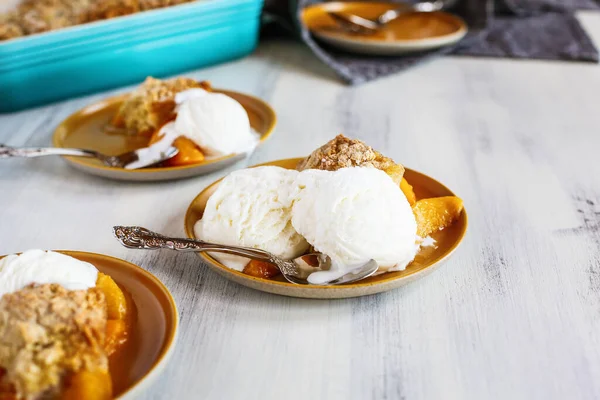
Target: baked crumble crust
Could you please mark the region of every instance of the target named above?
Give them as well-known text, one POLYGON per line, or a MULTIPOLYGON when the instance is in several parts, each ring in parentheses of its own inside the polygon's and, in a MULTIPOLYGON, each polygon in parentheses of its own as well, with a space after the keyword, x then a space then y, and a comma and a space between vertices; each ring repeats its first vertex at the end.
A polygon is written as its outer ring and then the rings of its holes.
POLYGON ((334 171, 342 168, 363 166, 376 168, 385 172, 393 179, 395 183, 400 184, 404 173, 404 167, 378 152, 360 140, 352 139, 340 134, 326 144, 314 151, 306 158, 298 164, 297 169, 300 171, 307 169, 316 169, 334 171))
POLYGON ((190 78, 180 77, 167 80, 156 79, 152 77, 148 77, 142 85, 129 94, 127 98, 120 107, 112 121, 114 126, 124 128, 133 133, 140 135, 150 135, 161 126, 172 118, 175 106, 175 95, 178 93, 188 89, 199 88, 206 90, 211 90, 210 83, 205 81, 198 82, 190 78))
POLYGON ((64 380, 68 378, 69 374, 83 370, 92 371, 108 371, 108 359, 104 349, 107 317, 106 300, 103 293, 95 288, 87 290, 70 291, 57 284, 46 284, 38 286, 31 286, 16 292, 4 295, 0 300, 0 371, 0 388, 11 385, 19 398, 29 399, 55 397, 60 393, 64 380))
POLYGON ((189 2, 194 0, 24 0, 12 10, 0 15, 0 41, 22 36, 44 32, 81 24, 135 13, 152 9, 161 8, 189 2))

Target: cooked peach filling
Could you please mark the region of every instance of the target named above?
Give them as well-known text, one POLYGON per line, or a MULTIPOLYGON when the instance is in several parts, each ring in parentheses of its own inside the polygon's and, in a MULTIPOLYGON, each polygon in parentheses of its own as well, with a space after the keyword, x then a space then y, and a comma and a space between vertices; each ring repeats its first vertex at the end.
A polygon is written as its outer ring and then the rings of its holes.
POLYGON ((271 279, 280 274, 280 272, 276 265, 265 261, 251 260, 246 266, 243 270, 243 273, 255 277, 266 279, 271 279))
POLYGON ((99 273, 97 278, 96 287, 104 293, 106 299, 108 320, 124 320, 127 312, 127 307, 125 295, 113 279, 109 276, 102 273, 99 273))
MULTIPOLYGON (((49 342, 58 353, 69 351, 74 354, 56 366, 56 375, 48 374, 48 378, 63 376, 51 382, 38 377, 31 383, 20 383, 26 399, 38 391, 38 387, 49 388, 42 394, 42 398, 66 400, 108 400, 113 398, 111 377, 106 360, 126 342, 130 326, 128 318, 128 304, 124 293, 110 276, 99 272, 96 287, 86 291, 68 291, 58 285, 43 285, 37 288, 33 286, 11 297, 8 301, 19 301, 24 311, 31 314, 32 310, 45 310, 49 301, 55 308, 57 304, 66 304, 56 309, 62 310, 56 316, 50 315, 45 319, 31 322, 42 328, 46 326, 45 334, 37 339, 31 337, 31 344, 49 342), (88 307, 87 315, 78 309, 75 317, 68 317, 75 307, 88 307), (24 299, 28 299, 39 306, 28 306, 24 299), (81 299, 83 295, 91 300, 84 304, 81 299), (88 338, 89 344, 78 336, 82 334, 88 338), (61 333, 64 326, 70 332, 61 333), (49 320, 57 321, 48 325, 49 320), (106 313, 102 309, 106 304, 106 313)), ((0 400, 14 400, 18 399, 15 385, 3 379, 8 371, 0 367, 0 400)), ((31 353, 37 364, 46 362, 42 353, 31 353)), ((4 345, 7 351, 19 351, 18 340, 12 348, 8 341, 4 345)), ((20 359, 19 353, 15 353, 14 359, 20 359)), ((50 364, 60 362, 49 360, 50 364)), ((36 329, 31 332, 40 334, 36 329)), ((23 349, 23 354, 29 353, 23 349)))
POLYGON ((120 346, 126 342, 129 328, 127 318, 128 311, 126 298, 123 292, 111 277, 102 273, 99 273, 96 287, 104 293, 107 305, 107 319, 105 346, 108 357, 116 352, 120 346))
MULTIPOLYGON (((199 82, 189 78, 180 77, 166 80, 162 80, 148 77, 142 85, 128 95, 111 121, 111 125, 119 130, 124 130, 131 134, 150 138, 148 146, 157 142, 164 136, 160 132, 164 125, 175 119, 175 98, 176 94, 191 89, 201 89, 211 92, 212 88, 209 82, 205 81, 199 82)), ((196 164, 204 161, 205 156, 199 146, 188 138, 181 136, 176 139, 173 144, 179 151, 177 155, 161 164, 170 167, 196 164)))
POLYGON ((434 233, 449 227, 460 217, 463 209, 463 203, 460 198, 453 196, 445 196, 447 197, 431 198, 418 200, 413 207, 413 212, 417 222, 417 233, 420 237, 424 238, 434 233))
MULTIPOLYGON (((127 314, 127 303, 126 298, 123 292, 111 277, 99 272, 96 286, 104 295, 106 300, 107 312, 106 334, 104 346, 107 356, 111 356, 126 342, 128 333, 128 326, 126 318, 127 314)), ((72 375, 68 381, 60 398, 62 400, 78 400, 82 399, 91 400, 99 400, 112 399, 112 384, 110 374, 104 371, 94 371, 82 370, 72 375)))
POLYGON ((406 197, 410 205, 413 206, 416 202, 416 196, 413 190, 413 188, 404 177, 403 177, 400 183, 400 188, 406 197))
MULTIPOLYGON (((173 142, 173 146, 179 150, 178 154, 171 158, 163 162, 163 165, 172 167, 177 166, 196 164, 204 161, 205 157, 201 149, 192 141, 184 136, 180 136, 173 142)), ((158 130, 151 136, 149 145, 153 144, 162 139, 164 135, 160 134, 160 130, 158 130)))
POLYGON ((89 400, 108 400, 113 398, 112 393, 112 384, 110 375, 108 372, 100 371, 90 371, 84 370, 73 374, 65 385, 65 389, 61 395, 59 400, 80 400, 84 399, 89 400))

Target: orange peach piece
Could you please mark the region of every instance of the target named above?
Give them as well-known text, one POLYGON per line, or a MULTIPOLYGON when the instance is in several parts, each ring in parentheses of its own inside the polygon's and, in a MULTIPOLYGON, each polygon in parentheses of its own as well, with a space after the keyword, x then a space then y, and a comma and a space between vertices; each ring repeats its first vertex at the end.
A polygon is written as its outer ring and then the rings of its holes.
POLYGON ((266 279, 270 279, 274 277, 280 273, 279 269, 273 264, 268 262, 255 260, 251 260, 246 266, 242 272, 246 274, 255 277, 266 279))
POLYGON ((119 347, 127 341, 127 323, 123 320, 107 320, 106 330, 105 349, 108 356, 112 355, 119 347))
POLYGON ((1 367, 0 368, 0 400, 17 400, 16 393, 14 386, 12 384, 3 381, 3 378, 6 373, 6 370, 1 367))
POLYGON ((61 400, 108 400, 112 399, 112 384, 110 376, 108 372, 99 370, 95 371, 87 371, 83 370, 74 374, 69 381, 66 388, 61 397, 61 400))
POLYGON ((165 161, 165 165, 170 166, 175 166, 196 164, 204 161, 205 157, 201 150, 194 142, 189 139, 185 137, 181 136, 176 139, 173 144, 179 151, 177 155, 170 159, 165 161))
POLYGON ((423 199, 416 202, 412 209, 417 222, 417 234, 421 237, 425 238, 431 234, 444 229, 452 225, 460 216, 463 209, 463 203, 460 198, 453 196, 423 199))
POLYGON ((111 121, 111 125, 118 128, 123 128, 125 125, 125 121, 123 117, 123 116, 118 113, 114 115, 111 121))
POLYGON ((127 312, 127 304, 125 295, 113 279, 109 276, 99 272, 97 280, 97 288, 103 292, 106 298, 107 306, 107 315, 109 320, 124 320, 127 312))
POLYGON ((0 387, 0 400, 18 400, 16 396, 16 394, 14 390, 8 391, 4 391, 3 387, 1 385, 0 387))
POLYGON ((400 185, 400 188, 406 197, 410 205, 413 206, 416 202, 416 196, 413 190, 413 188, 408 182, 405 178, 402 178, 400 185))
MULTIPOLYGON (((162 163, 166 166, 176 166, 196 164, 204 161, 205 157, 200 148, 192 141, 184 136, 181 136, 174 140, 173 146, 179 150, 178 154, 162 163)), ((150 145, 157 142, 164 136, 160 134, 160 128, 152 136, 149 143, 150 145)))

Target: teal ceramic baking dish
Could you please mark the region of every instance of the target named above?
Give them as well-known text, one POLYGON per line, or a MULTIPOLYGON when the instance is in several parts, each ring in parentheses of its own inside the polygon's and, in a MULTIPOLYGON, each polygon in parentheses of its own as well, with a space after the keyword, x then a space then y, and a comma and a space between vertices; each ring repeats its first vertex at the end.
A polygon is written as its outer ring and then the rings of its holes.
POLYGON ((257 46, 262 0, 199 0, 195 2, 77 26, 37 35, 0 42, 0 112, 8 112, 88 93, 140 82, 148 75, 159 77, 222 62, 247 55, 257 46))

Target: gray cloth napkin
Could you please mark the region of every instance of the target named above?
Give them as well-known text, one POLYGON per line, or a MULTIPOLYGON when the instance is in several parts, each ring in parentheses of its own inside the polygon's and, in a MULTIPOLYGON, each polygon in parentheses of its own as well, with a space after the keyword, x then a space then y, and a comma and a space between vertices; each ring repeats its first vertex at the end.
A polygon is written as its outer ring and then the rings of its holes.
MULTIPOLYGON (((429 52, 395 57, 362 56, 341 51, 316 41, 307 29, 299 23, 299 15, 304 7, 318 1, 312 0, 299 0, 288 4, 301 38, 319 58, 337 72, 342 79, 351 84, 357 84, 404 70, 433 57, 451 53, 460 55, 541 59, 598 62, 598 51, 573 14, 577 9, 600 10, 600 0, 459 0, 455 8, 450 11, 459 15, 469 24, 469 34, 457 45, 429 52)), ((267 12, 276 0, 266 1, 267 12)))

